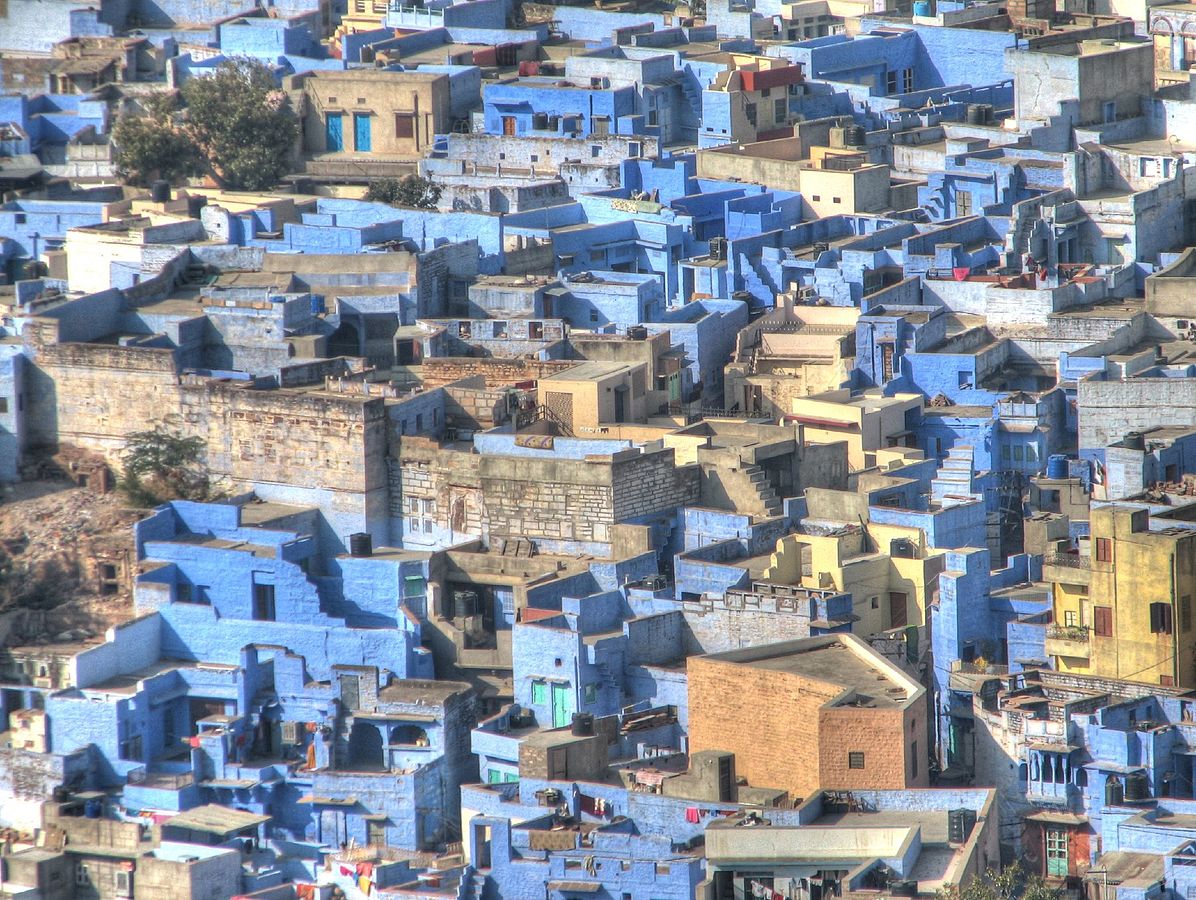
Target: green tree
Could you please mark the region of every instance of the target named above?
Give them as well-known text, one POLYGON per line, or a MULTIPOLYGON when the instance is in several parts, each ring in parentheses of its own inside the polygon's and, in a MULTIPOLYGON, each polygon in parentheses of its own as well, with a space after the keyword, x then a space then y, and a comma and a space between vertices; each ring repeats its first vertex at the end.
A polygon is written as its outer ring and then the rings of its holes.
POLYGON ((273 73, 265 64, 247 58, 229 60, 220 64, 212 76, 191 78, 183 87, 183 96, 187 106, 187 131, 216 179, 230 189, 261 190, 273 187, 289 171, 289 161, 298 133, 298 123, 285 92, 277 87, 273 73))
POLYGON ((144 113, 122 115, 113 127, 112 140, 119 173, 128 183, 145 185, 156 179, 177 183, 184 178, 196 173, 199 164, 193 140, 180 128, 177 95, 169 94, 150 98, 144 105, 144 113))
POLYGON ((155 506, 173 499, 206 500, 211 497, 210 482, 201 458, 204 442, 198 437, 185 437, 170 429, 161 427, 153 430, 131 433, 126 441, 122 487, 132 504, 143 507, 155 506))
POLYGON ((381 178, 372 180, 365 195, 366 201, 386 203, 393 206, 402 206, 429 209, 435 208, 442 194, 443 190, 441 186, 422 176, 411 174, 401 178, 381 178))
POLYGON ((1061 900, 1062 894, 1061 890, 1049 886, 1041 876, 1028 874, 1017 861, 1000 872, 988 869, 984 875, 974 877, 962 887, 954 886, 939 890, 937 900, 1061 900))

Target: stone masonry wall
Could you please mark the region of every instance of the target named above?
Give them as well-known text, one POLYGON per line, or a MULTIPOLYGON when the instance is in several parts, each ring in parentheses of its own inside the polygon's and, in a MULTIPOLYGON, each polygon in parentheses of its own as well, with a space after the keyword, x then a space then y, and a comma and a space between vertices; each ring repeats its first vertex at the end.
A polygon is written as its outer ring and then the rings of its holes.
POLYGON ((490 535, 511 535, 554 540, 608 543, 611 539, 611 527, 615 522, 612 483, 613 466, 605 461, 556 460, 514 457, 482 457, 481 486, 485 498, 490 535))
POLYGON ((655 513, 681 505, 693 505, 700 499, 700 471, 697 465, 677 467, 675 459, 675 450, 669 448, 655 453, 638 454, 624 459, 614 456, 612 480, 614 491, 614 520, 619 522, 655 513))
POLYGON ((531 381, 557 373, 580 364, 576 361, 454 357, 434 357, 423 360, 421 374, 425 389, 432 389, 464 378, 480 375, 485 379, 485 386, 491 388, 508 386, 517 382, 531 381))

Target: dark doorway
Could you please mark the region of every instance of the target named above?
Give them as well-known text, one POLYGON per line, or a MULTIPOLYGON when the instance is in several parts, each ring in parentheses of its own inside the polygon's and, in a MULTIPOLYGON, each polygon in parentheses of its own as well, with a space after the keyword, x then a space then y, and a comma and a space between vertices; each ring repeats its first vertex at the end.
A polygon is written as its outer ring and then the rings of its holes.
POLYGON ((356 770, 380 771, 384 769, 382 736, 378 728, 372 724, 358 721, 353 724, 349 740, 349 765, 356 770))

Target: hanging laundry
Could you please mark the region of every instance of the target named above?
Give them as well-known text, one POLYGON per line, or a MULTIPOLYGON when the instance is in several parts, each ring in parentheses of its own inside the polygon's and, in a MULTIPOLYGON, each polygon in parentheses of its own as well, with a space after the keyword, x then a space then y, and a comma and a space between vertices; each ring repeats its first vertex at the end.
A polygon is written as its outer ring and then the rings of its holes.
POLYGON ((350 877, 354 877, 356 874, 354 867, 342 863, 338 867, 340 875, 350 877))
POLYGON ((583 813, 596 816, 599 815, 597 805, 599 801, 595 798, 591 796, 583 794, 578 795, 580 809, 583 813))
POLYGON ((372 890, 372 882, 370 878, 363 875, 358 880, 358 889, 365 895, 369 896, 372 890))
POLYGON ((700 820, 699 808, 695 807, 687 807, 685 811, 685 820, 690 823, 698 823, 700 820))
POLYGON ((360 876, 372 877, 373 868, 373 864, 369 862, 362 862, 357 864, 356 869, 356 873, 360 876))

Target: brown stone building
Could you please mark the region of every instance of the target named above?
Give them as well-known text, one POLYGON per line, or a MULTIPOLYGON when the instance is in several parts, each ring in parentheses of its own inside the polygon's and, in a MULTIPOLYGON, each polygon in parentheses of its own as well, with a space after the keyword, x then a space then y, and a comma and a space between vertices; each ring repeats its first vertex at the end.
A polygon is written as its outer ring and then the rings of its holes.
POLYGON ((783 788, 794 798, 806 798, 819 789, 896 789, 927 786, 929 754, 925 689, 858 638, 847 634, 832 634, 688 659, 690 751, 723 750, 736 753, 736 772, 753 786, 783 788))

